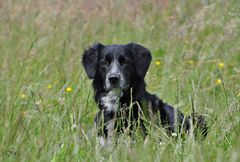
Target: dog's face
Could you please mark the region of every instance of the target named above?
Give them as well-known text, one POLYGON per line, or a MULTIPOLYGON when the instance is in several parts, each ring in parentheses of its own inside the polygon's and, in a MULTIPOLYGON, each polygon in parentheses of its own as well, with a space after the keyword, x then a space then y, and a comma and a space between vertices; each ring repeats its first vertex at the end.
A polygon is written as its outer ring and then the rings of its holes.
POLYGON ((87 74, 90 79, 94 79, 101 80, 103 84, 103 88, 107 91, 109 91, 115 88, 121 90, 125 90, 132 86, 132 82, 138 78, 144 78, 150 64, 151 60, 151 55, 148 49, 140 45, 133 43, 128 44, 124 45, 107 45, 105 46, 99 43, 97 43, 84 52, 82 62, 87 74))
POLYGON ((114 89, 112 88, 127 89, 129 86, 129 82, 131 79, 131 77, 135 70, 132 61, 133 60, 131 54, 126 48, 124 45, 110 45, 112 46, 107 46, 101 50, 99 58, 98 69, 99 74, 104 82, 104 89, 109 90, 114 89))

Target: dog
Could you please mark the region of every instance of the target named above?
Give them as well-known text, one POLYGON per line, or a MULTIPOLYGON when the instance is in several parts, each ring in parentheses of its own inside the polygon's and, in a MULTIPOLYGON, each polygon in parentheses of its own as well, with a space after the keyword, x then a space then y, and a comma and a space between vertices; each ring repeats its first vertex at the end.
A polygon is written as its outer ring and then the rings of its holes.
POLYGON ((84 51, 82 58, 82 63, 88 77, 93 80, 92 84, 94 91, 94 98, 96 103, 98 104, 99 110, 95 117, 95 123, 99 130, 99 135, 103 140, 102 144, 106 143, 106 139, 110 139, 113 135, 114 130, 120 133, 127 129, 134 132, 134 125, 140 125, 145 135, 147 135, 147 129, 142 116, 144 116, 148 119, 152 118, 152 116, 160 120, 161 125, 166 129, 168 133, 178 133, 180 129, 186 132, 190 130, 191 124, 201 129, 201 133, 205 136, 207 135, 207 126, 204 118, 202 115, 198 116, 185 116, 181 111, 174 108, 157 97, 157 96, 146 91, 146 85, 144 79, 150 65, 152 58, 150 51, 143 46, 135 43, 123 44, 104 45, 100 43, 96 43, 84 51))

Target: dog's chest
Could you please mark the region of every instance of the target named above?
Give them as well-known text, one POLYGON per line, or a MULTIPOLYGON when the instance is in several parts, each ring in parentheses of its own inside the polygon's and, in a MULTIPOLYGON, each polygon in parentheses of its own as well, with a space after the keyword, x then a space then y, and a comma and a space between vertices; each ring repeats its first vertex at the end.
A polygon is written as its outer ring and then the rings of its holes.
POLYGON ((108 94, 102 97, 101 98, 101 104, 104 108, 104 110, 108 112, 115 113, 118 111, 119 107, 119 98, 120 98, 118 94, 119 93, 115 91, 111 91, 107 93, 108 94))
POLYGON ((105 95, 100 98, 100 102, 103 107, 104 117, 104 129, 107 136, 107 139, 102 138, 100 142, 102 146, 106 145, 107 143, 108 145, 111 143, 114 132, 115 125, 116 119, 116 114, 119 109, 119 98, 120 98, 118 93, 116 92, 118 91, 110 91, 105 95))

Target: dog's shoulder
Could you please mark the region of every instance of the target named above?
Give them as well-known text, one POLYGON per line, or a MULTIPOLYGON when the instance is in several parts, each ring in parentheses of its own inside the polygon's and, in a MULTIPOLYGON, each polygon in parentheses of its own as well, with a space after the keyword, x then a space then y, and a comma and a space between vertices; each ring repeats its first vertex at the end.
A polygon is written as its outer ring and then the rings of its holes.
POLYGON ((151 94, 147 92, 145 94, 145 99, 147 100, 149 107, 153 113, 159 112, 160 114, 161 119, 163 122, 166 121, 173 122, 176 117, 175 118, 176 114, 178 119, 182 120, 184 116, 182 112, 178 110, 166 103, 156 95, 155 94, 151 94))

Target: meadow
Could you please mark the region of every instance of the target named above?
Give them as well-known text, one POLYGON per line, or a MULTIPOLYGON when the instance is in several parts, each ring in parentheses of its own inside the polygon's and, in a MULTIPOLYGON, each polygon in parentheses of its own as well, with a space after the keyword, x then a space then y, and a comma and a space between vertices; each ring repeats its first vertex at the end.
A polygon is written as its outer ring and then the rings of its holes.
POLYGON ((73 0, 44 0, 40 1, 28 0, 0 0, 0 161, 49 161, 53 162, 64 161, 115 161, 181 161, 185 162, 196 161, 228 161, 235 162, 240 161, 240 5, 239 0, 194 0, 190 1, 146 0, 135 0, 131 1, 123 0, 97 0, 93 1, 73 0), (149 126, 149 134, 146 141, 136 132, 137 137, 133 142, 126 133, 119 137, 117 145, 111 149, 105 150, 99 147, 96 140, 96 133, 93 129, 93 122, 94 116, 98 109, 92 97, 94 92, 81 64, 81 59, 84 49, 90 46, 95 42, 100 42, 104 44, 117 44, 135 42, 145 46, 152 52, 153 60, 145 79, 148 91, 156 94, 162 99, 187 114, 191 114, 193 109, 205 116, 209 127, 208 136, 203 140, 190 136, 184 139, 180 137, 168 137, 162 128, 153 128, 154 126, 149 126))

